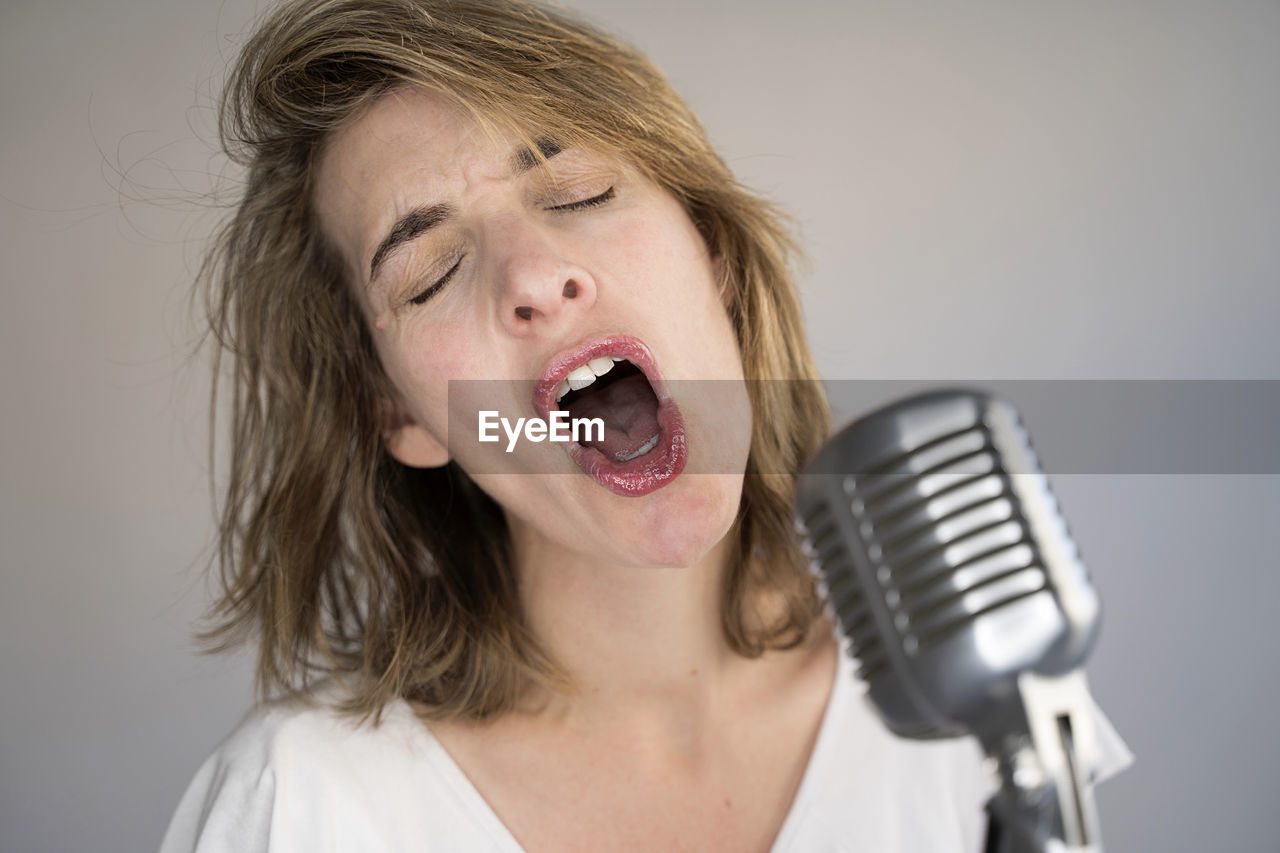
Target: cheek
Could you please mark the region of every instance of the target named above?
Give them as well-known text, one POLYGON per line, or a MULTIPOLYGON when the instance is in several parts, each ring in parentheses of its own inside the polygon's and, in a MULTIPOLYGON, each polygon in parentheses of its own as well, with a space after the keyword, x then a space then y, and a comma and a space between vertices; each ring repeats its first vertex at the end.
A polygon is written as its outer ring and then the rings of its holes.
POLYGON ((479 357, 464 346, 462 336, 447 329, 418 327, 386 332, 375 332, 377 348, 385 369, 400 395, 402 402, 419 423, 429 426, 444 426, 450 392, 450 380, 481 375, 477 371, 479 357))
POLYGON ((662 268, 650 271, 655 288, 649 299, 666 310, 668 329, 676 338, 695 343, 699 350, 699 378, 741 379, 741 355, 727 305, 729 294, 720 292, 720 263, 711 257, 703 239, 691 223, 682 217, 678 222, 666 224, 659 240, 654 240, 649 257, 662 268))
POLYGON ((625 218, 613 229, 611 234, 601 236, 599 245, 615 247, 614 256, 618 265, 617 271, 627 280, 653 282, 656 276, 665 273, 675 260, 671 237, 665 234, 659 223, 655 222, 651 214, 625 218))
POLYGON ((635 294, 649 303, 672 309, 693 310, 698 317, 708 316, 703 309, 712 303, 722 309, 716 267, 701 236, 674 201, 669 208, 663 207, 626 220, 609 236, 610 244, 618 247, 619 272, 627 280, 645 283, 635 294))

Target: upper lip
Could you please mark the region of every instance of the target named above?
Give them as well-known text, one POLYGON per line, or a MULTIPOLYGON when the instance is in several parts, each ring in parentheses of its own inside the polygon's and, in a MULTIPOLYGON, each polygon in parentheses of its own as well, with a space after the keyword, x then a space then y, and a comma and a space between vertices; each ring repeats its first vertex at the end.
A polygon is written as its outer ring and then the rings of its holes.
POLYGON ((623 358, 635 365, 645 376, 660 402, 666 399, 665 385, 652 353, 646 345, 638 339, 625 335, 608 335, 593 339, 560 352, 551 357, 544 367, 536 383, 534 393, 534 405, 540 417, 547 420, 556 403, 556 392, 558 387, 571 371, 592 359, 610 356, 623 358))

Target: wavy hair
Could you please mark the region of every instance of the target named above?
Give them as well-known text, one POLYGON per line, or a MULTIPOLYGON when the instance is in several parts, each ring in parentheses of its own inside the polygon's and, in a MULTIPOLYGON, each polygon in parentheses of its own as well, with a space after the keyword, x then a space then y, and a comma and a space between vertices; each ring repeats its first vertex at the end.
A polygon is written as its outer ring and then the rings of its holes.
POLYGON ((818 385, 815 377, 790 268, 794 247, 777 209, 741 186, 710 145, 696 118, 644 56, 567 12, 513 0, 291 0, 262 19, 231 70, 220 109, 222 148, 247 173, 241 200, 218 234, 199 276, 215 356, 214 412, 229 398, 229 471, 213 561, 221 589, 200 639, 216 651, 256 638, 258 696, 304 693, 323 675, 351 682, 343 712, 376 717, 395 696, 415 700, 440 717, 484 718, 511 708, 530 681, 569 690, 571 682, 530 633, 519 609, 503 512, 454 462, 437 469, 410 469, 392 460, 383 444, 383 422, 392 393, 344 268, 321 233, 313 200, 318 159, 328 137, 393 87, 420 86, 441 93, 485 123, 527 139, 552 130, 556 141, 620 157, 679 200, 721 264, 755 418, 734 547, 722 590, 722 626, 729 646, 746 657, 801 643, 822 611, 800 556, 790 516, 791 475, 815 450, 829 430, 828 410, 818 385))

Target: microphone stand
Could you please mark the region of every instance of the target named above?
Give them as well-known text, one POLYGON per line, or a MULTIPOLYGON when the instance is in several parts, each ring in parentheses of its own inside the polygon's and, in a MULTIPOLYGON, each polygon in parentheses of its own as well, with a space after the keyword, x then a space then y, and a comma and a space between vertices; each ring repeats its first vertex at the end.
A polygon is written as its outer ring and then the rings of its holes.
POLYGON ((997 739, 989 742, 979 734, 988 755, 996 759, 1002 787, 987 803, 988 825, 985 853, 1102 853, 1099 823, 1093 791, 1099 754, 1091 700, 1083 670, 1076 669, 1062 676, 1046 677, 1029 671, 1018 676, 1018 694, 1022 723, 1011 735, 1009 727, 1001 727, 997 739))

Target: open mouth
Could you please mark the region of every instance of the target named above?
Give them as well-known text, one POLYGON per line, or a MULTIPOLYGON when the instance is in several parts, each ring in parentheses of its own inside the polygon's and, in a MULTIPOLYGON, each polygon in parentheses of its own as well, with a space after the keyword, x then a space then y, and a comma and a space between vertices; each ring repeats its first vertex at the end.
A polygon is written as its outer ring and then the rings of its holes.
POLYGON ((658 399, 643 372, 632 363, 619 357, 602 357, 574 370, 558 389, 557 407, 568 412, 571 420, 596 419, 604 423, 603 435, 582 440, 583 446, 597 449, 607 458, 620 463, 630 461, 652 451, 660 439, 660 429, 657 421, 658 399))
POLYGON ((553 409, 568 411, 571 420, 596 420, 603 425, 603 433, 586 434, 581 442, 569 442, 565 447, 578 466, 603 486, 622 496, 638 496, 650 493, 680 475, 687 458, 687 441, 682 416, 666 390, 649 349, 637 340, 620 336, 603 339, 553 358, 544 371, 535 392, 535 406, 544 417, 553 409))

